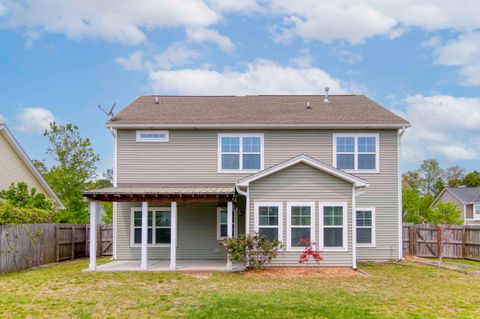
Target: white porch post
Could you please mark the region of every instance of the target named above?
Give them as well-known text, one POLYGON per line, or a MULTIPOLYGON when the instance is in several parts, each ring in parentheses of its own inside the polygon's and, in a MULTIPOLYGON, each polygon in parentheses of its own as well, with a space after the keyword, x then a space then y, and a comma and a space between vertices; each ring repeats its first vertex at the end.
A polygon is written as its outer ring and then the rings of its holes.
MULTIPOLYGON (((233 235, 233 203, 229 201, 227 204, 227 237, 232 239, 233 235)), ((230 271, 233 269, 231 259, 230 261, 230 256, 227 256, 227 261, 226 268, 229 272, 230 271)))
POLYGON ((91 271, 95 271, 96 269, 96 250, 97 245, 96 222, 96 202, 92 200, 89 204, 90 216, 90 242, 89 247, 90 251, 89 252, 90 257, 89 270, 91 271))
POLYGON ((141 234, 142 232, 141 241, 141 264, 140 266, 141 270, 147 270, 147 257, 148 235, 148 202, 142 202, 142 219, 141 234))
POLYGON ((176 257, 177 235, 177 203, 175 202, 171 202, 171 233, 170 254, 170 270, 175 270, 176 268, 176 257))

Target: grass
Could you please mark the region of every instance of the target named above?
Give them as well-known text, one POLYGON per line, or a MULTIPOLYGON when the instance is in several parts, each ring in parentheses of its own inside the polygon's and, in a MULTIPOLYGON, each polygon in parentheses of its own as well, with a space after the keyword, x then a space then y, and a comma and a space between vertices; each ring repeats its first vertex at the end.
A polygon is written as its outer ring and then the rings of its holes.
MULTIPOLYGON (((480 267, 480 262, 478 261, 463 259, 444 258, 443 257, 443 262, 450 263, 463 264, 467 265, 480 267)), ((438 262, 439 258, 427 258, 438 262)))
MULTIPOLYGON (((407 262, 373 263, 361 263, 359 268, 371 276, 366 278, 291 279, 249 278, 239 273, 216 273, 210 276, 174 273, 81 273, 87 266, 86 259, 47 266, 42 268, 0 275, 0 317, 9 318, 249 318, 480 318, 480 278, 468 276, 443 269, 438 275, 436 268, 407 262)), ((109 261, 103 257, 100 262, 109 261)))

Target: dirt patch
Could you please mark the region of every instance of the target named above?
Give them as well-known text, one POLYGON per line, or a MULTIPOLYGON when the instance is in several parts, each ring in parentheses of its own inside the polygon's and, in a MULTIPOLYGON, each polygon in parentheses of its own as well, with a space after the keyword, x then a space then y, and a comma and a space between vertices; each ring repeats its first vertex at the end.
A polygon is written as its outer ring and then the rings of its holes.
POLYGON ((306 269, 306 271, 304 267, 273 267, 260 270, 250 270, 243 272, 244 276, 256 278, 283 278, 287 279, 304 278, 348 278, 365 277, 364 274, 349 268, 335 267, 314 267, 306 269))

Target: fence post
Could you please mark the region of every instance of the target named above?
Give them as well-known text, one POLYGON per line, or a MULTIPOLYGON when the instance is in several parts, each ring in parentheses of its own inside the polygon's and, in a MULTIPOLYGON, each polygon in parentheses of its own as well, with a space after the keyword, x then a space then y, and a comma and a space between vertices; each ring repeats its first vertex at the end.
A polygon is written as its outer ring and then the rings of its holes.
POLYGON ((462 232, 462 259, 465 259, 466 257, 466 225, 463 225, 462 232))
POLYGON ((436 231, 437 239, 437 257, 439 257, 441 256, 443 241, 442 243, 442 238, 443 234, 442 231, 442 227, 438 226, 440 227, 437 227, 437 233, 436 231))
POLYGON ((89 256, 89 249, 88 251, 89 247, 89 225, 87 225, 89 224, 85 225, 85 255, 86 257, 89 256))
POLYGON ((60 248, 59 233, 60 235, 59 229, 59 225, 56 225, 55 228, 55 234, 56 252, 56 262, 59 262, 60 260, 60 248))
POLYGON ((75 259, 75 227, 73 224, 71 227, 71 258, 72 260, 75 259))

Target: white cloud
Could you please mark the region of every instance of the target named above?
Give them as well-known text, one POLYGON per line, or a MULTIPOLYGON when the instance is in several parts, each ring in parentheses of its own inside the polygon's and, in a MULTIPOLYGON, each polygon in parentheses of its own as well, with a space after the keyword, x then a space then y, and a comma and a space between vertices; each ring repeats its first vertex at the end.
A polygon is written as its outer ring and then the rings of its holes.
POLYGON ((220 19, 221 15, 208 7, 202 0, 166 0, 162 1, 142 0, 133 1, 125 0, 74 0, 70 1, 56 0, 27 0, 25 1, 11 1, 4 4, 5 8, 2 10, 9 12, 6 16, 6 25, 12 27, 22 27, 39 31, 63 34, 70 38, 96 38, 130 44, 138 44, 146 41, 147 37, 143 30, 158 28, 186 26, 197 27, 205 27, 215 23, 220 19))
POLYGON ((305 49, 300 50, 299 55, 290 60, 292 64, 301 68, 307 68, 311 66, 314 60, 310 53, 309 49, 305 47, 305 49))
POLYGON ((187 37, 192 41, 197 43, 208 42, 213 42, 217 44, 223 51, 228 52, 233 52, 234 48, 233 44, 229 38, 225 36, 220 34, 215 30, 204 28, 198 28, 194 29, 190 28, 187 31, 187 37))
POLYGON ((367 38, 384 34, 390 38, 398 37, 410 27, 415 27, 428 30, 450 29, 460 31, 471 31, 480 27, 480 16, 471 12, 477 12, 480 4, 478 0, 470 1, 448 1, 428 0, 419 2, 414 0, 392 0, 388 1, 368 0, 359 1, 355 0, 323 1, 311 0, 269 0, 270 11, 285 17, 283 26, 278 28, 280 39, 284 40, 294 36, 299 36, 307 40, 319 40, 327 43, 336 40, 344 40, 355 44, 364 42, 367 38))
POLYGON ((230 94, 234 95, 257 94, 322 94, 325 86, 331 87, 331 94, 337 94, 349 92, 355 86, 343 83, 339 80, 332 77, 322 69, 313 67, 307 68, 298 68, 287 66, 283 66, 269 60, 259 59, 245 65, 244 71, 235 71, 228 69, 217 71, 206 69, 183 69, 168 71, 153 71, 149 73, 152 90, 156 93, 185 94, 198 95, 223 95, 230 94))
POLYGON ((23 108, 18 116, 19 125, 18 126, 18 130, 25 133, 38 134, 42 134, 45 130, 49 128, 49 124, 55 120, 53 115, 48 109, 38 107, 38 108, 23 108))
POLYGON ((114 60, 117 64, 121 65, 124 70, 129 71, 152 71, 160 69, 161 70, 168 70, 176 66, 182 66, 188 64, 201 56, 201 53, 186 46, 180 43, 174 43, 163 52, 147 59, 146 55, 144 51, 136 51, 126 57, 118 57, 114 60))
POLYGON ((480 98, 468 98, 447 96, 443 95, 433 96, 414 95, 407 97, 404 101, 406 106, 405 110, 396 112, 411 122, 412 127, 407 130, 404 136, 402 151, 402 156, 408 163, 418 165, 424 158, 438 158, 444 161, 452 163, 459 160, 478 160, 480 156, 480 145, 478 136, 480 135, 480 98))
POLYGON ((441 45, 442 41, 442 39, 437 35, 436 35, 429 38, 421 43, 421 46, 427 48, 435 48, 441 45))
POLYGON ((473 32, 471 33, 463 34, 453 41, 438 47, 436 51, 437 56, 436 63, 444 65, 456 66, 460 67, 460 72, 466 84, 475 85, 480 85, 480 32, 473 32))
POLYGON ((363 59, 362 55, 353 51, 346 49, 343 45, 337 47, 333 49, 333 55, 337 57, 341 62, 348 64, 355 64, 359 63, 363 59))
POLYGON ((262 10, 261 9, 256 0, 240 0, 242 1, 236 0, 207 0, 207 3, 211 4, 213 8, 214 8, 220 11, 231 11, 244 13, 248 13, 258 11, 262 10))

